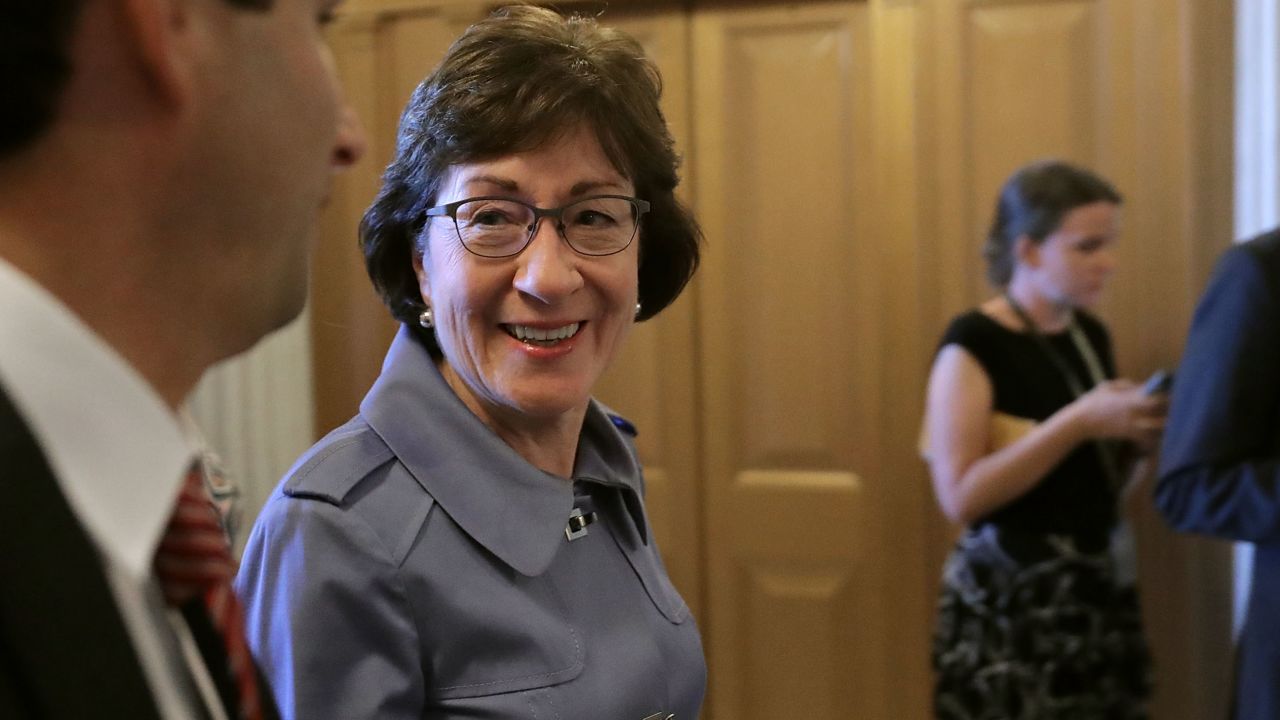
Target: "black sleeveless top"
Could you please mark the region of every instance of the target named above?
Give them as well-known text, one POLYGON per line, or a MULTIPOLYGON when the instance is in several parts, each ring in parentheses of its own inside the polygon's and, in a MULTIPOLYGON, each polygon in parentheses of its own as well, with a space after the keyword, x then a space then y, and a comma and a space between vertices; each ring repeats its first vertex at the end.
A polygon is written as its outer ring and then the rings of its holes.
MULTIPOLYGON (((977 360, 992 382, 994 411, 1038 421, 1046 419, 1074 400, 1068 381, 1037 339, 1030 332, 1010 330, 975 308, 953 320, 939 346, 954 344, 962 347, 977 360)), ((973 524, 993 524, 1008 529, 1038 533, 1059 533, 1104 539, 1117 520, 1116 499, 1095 444, 1086 441, 1067 456, 1028 492, 973 524)), ((1077 309, 1076 320, 1090 342, 1107 378, 1115 377, 1110 337, 1099 320, 1077 309)), ((1044 336, 1088 388, 1094 384, 1086 363, 1068 330, 1044 336)))

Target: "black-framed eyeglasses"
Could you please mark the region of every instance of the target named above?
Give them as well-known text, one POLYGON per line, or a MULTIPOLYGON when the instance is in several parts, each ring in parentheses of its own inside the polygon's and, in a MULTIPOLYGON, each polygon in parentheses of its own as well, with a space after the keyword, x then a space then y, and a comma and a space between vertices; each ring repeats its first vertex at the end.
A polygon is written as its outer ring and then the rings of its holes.
POLYGON ((554 218, 558 234, 574 251, 587 256, 605 256, 615 254, 627 248, 635 237, 641 216, 650 210, 650 203, 633 197, 618 195, 597 195, 580 199, 558 208, 540 208, 522 201, 502 196, 484 196, 469 198, 428 209, 424 214, 428 217, 448 217, 452 219, 459 239, 465 249, 476 255, 489 258, 504 258, 519 254, 531 241, 544 217, 554 218))

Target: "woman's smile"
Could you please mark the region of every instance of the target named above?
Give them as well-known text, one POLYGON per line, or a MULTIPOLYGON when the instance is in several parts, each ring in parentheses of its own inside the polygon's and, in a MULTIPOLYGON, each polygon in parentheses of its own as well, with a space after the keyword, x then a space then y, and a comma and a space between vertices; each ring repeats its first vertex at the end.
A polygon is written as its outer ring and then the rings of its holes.
POLYGON ((574 322, 561 325, 544 323, 538 324, 501 324, 502 329, 509 335, 520 342, 539 347, 552 347, 574 337, 585 324, 585 322, 574 322))

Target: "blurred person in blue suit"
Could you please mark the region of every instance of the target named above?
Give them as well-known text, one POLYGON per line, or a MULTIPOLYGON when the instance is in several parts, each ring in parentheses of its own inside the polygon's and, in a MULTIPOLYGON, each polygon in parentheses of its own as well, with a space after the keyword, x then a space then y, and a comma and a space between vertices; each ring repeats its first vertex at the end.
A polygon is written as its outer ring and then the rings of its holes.
POLYGON ((1154 501, 1170 524, 1177 530, 1255 544, 1251 591, 1237 651, 1232 720, 1274 720, 1280 717, 1280 231, 1274 230, 1227 250, 1220 260, 1196 311, 1173 390, 1154 501))

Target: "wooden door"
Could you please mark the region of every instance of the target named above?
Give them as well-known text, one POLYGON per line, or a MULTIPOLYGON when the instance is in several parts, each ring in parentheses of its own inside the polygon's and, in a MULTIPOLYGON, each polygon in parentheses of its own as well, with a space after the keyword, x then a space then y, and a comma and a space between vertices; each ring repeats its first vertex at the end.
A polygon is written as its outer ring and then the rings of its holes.
POLYGON ((923 509, 917 470, 903 465, 901 370, 919 363, 892 353, 904 329, 885 310, 912 296, 913 272, 886 231, 913 208, 910 167, 892 188, 884 187, 887 147, 896 147, 900 134, 881 139, 885 116, 876 110, 872 11, 865 2, 697 8, 694 15, 694 189, 709 244, 699 294, 699 361, 706 477, 708 643, 714 716, 738 720, 924 717, 928 685, 924 599, 923 509), (895 196, 908 200, 906 207, 882 214, 881 202, 895 196))

